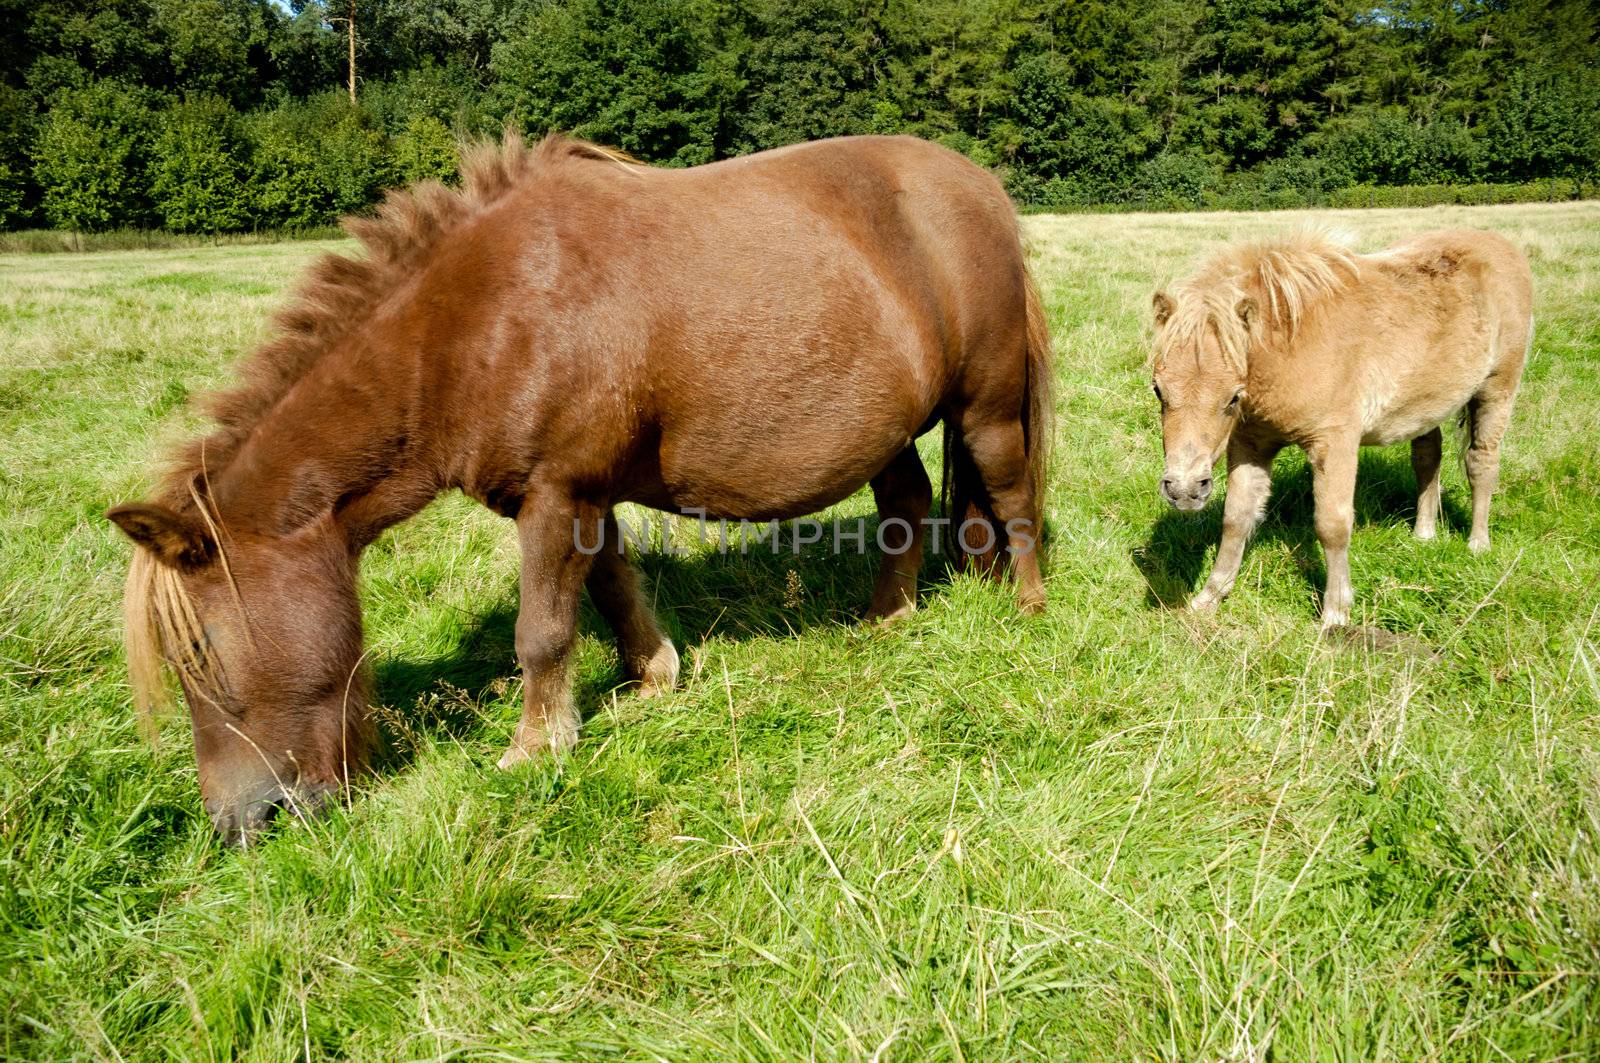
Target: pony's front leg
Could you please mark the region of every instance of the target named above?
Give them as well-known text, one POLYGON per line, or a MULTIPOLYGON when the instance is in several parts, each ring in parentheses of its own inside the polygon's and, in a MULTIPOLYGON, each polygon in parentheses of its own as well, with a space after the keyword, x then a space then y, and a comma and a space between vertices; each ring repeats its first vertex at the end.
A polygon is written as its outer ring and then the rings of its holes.
POLYGON ((1322 606, 1322 629, 1348 624, 1353 599, 1348 556, 1348 549, 1353 523, 1353 503, 1360 439, 1352 437, 1324 441, 1307 448, 1313 475, 1315 529, 1325 555, 1327 577, 1322 606))
POLYGON ((1272 462, 1282 444, 1259 442, 1243 438, 1237 433, 1229 440, 1227 476, 1222 536, 1215 562, 1206 584, 1190 601, 1189 608, 1195 612, 1213 609, 1232 591, 1246 545, 1263 515, 1270 491, 1272 462))
POLYGON ((569 661, 574 641, 580 595, 595 556, 577 547, 598 541, 606 509, 577 502, 562 491, 530 488, 516 520, 522 557, 519 611, 514 639, 524 682, 524 710, 511 744, 498 765, 504 770, 545 752, 562 752, 575 746, 580 721, 572 700, 569 661))

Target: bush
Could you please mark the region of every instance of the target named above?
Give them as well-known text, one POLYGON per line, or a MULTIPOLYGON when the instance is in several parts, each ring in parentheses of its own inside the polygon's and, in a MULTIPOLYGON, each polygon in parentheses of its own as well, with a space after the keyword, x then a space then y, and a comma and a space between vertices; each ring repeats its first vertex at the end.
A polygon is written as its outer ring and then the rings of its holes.
POLYGON ((1149 208, 1187 210, 1200 206, 1207 194, 1217 187, 1221 179, 1220 169, 1204 157, 1194 153, 1162 152, 1139 165, 1131 189, 1133 201, 1149 208))
POLYGON ((247 227, 250 217, 248 189, 245 180, 244 146, 238 127, 238 115, 227 101, 215 96, 195 96, 173 107, 161 118, 161 131, 155 142, 151 186, 153 204, 170 231, 214 233, 247 227))
POLYGON ((1312 145, 1312 153, 1324 171, 1324 189, 1360 184, 1395 185, 1441 183, 1474 179, 1479 168, 1477 146, 1464 126, 1450 118, 1423 124, 1393 110, 1364 112, 1336 123, 1312 145))
POLYGON ((442 121, 431 116, 419 115, 411 118, 394 142, 394 157, 400 177, 408 183, 427 179, 452 180, 458 176, 458 148, 456 139, 442 121))
POLYGON ((131 86, 101 80, 80 89, 62 91, 55 98, 34 146, 35 178, 41 189, 43 210, 54 227, 92 231, 142 223, 148 217, 147 152, 153 121, 143 93, 131 86))
POLYGON ((399 183, 400 175, 386 139, 374 126, 369 115, 335 92, 252 115, 247 132, 252 143, 252 204, 257 226, 297 228, 325 225, 374 203, 384 189, 399 183))

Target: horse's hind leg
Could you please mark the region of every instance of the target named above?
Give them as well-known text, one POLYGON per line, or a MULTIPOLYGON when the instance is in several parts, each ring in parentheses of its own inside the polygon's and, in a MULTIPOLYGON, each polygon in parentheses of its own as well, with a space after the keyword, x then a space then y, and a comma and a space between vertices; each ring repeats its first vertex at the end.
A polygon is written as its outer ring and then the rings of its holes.
POLYGON ((593 506, 580 505, 559 490, 529 490, 516 521, 522 556, 519 611, 515 632, 516 649, 524 680, 524 710, 510 746, 498 764, 504 770, 543 753, 565 751, 576 744, 580 720, 572 700, 569 665, 581 592, 595 556, 578 547, 598 540, 605 513, 593 506))
POLYGON ((879 514, 878 540, 882 554, 871 604, 865 617, 869 621, 891 621, 915 610, 917 579, 922 562, 925 521, 931 508, 932 488, 914 442, 902 451, 870 482, 879 514))
MULTIPOLYGON (((1017 417, 989 420, 970 409, 961 417, 961 439, 982 481, 994 515, 1003 530, 1017 584, 1019 605, 1024 612, 1037 613, 1043 610, 1045 597, 1037 550, 1041 527, 1037 501, 1037 485, 1033 484, 1022 421, 1017 417)), ((968 535, 974 538, 995 534, 991 528, 980 527, 958 513, 953 516, 964 522, 953 529, 960 546, 969 551, 984 544, 968 542, 968 535)))
MULTIPOLYGON (((620 526, 612 513, 602 521, 602 533, 586 585, 594 604, 616 636, 620 656, 629 678, 638 682, 641 695, 648 697, 671 690, 676 682, 680 660, 673 644, 663 633, 641 590, 637 571, 627 558, 620 526)), ((592 549, 586 542, 582 549, 592 549)))
POLYGON ((1481 391, 1470 402, 1467 409, 1469 445, 1463 458, 1472 495, 1472 520, 1468 546, 1474 553, 1489 550, 1490 542, 1488 520, 1491 498, 1498 485, 1500 443, 1508 424, 1515 396, 1516 382, 1515 377, 1509 383, 1492 376, 1481 391))
POLYGON ((1418 499, 1414 529, 1417 539, 1429 540, 1435 537, 1440 510, 1440 472, 1442 449, 1442 432, 1437 427, 1411 441, 1411 460, 1418 488, 1418 499))

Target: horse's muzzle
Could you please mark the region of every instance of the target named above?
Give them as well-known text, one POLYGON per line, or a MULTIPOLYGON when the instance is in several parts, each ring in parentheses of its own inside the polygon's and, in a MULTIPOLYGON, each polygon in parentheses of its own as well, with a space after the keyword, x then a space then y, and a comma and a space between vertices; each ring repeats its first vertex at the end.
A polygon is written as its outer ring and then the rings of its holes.
POLYGON ((246 848, 272 823, 280 811, 285 810, 299 818, 308 818, 326 808, 337 788, 327 784, 285 786, 275 779, 269 779, 259 785, 248 789, 229 800, 207 800, 204 805, 215 829, 226 845, 246 848))
POLYGON ((1210 474, 1192 479, 1164 476, 1159 483, 1162 496, 1175 508, 1182 511, 1194 511, 1203 508, 1209 498, 1213 488, 1213 479, 1210 474))

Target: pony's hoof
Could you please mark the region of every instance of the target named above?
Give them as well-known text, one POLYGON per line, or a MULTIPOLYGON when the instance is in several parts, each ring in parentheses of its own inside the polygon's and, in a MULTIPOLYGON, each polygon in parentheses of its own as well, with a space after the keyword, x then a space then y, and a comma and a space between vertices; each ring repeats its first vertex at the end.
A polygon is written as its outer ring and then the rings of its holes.
POLYGON ((680 667, 680 659, 672 640, 663 638, 662 642, 645 666, 640 679, 639 693, 641 697, 648 698, 667 693, 674 689, 678 678, 680 667))
POLYGON ((1467 544, 1470 551, 1476 554, 1481 554, 1487 552, 1490 548, 1490 541, 1487 534, 1480 535, 1474 534, 1469 539, 1467 544))
POLYGON ((1324 609, 1321 619, 1321 632, 1326 633, 1332 629, 1348 626, 1349 620, 1348 610, 1340 609, 1324 609))
POLYGON ((510 770, 526 762, 569 751, 577 745, 578 729, 576 720, 544 724, 538 733, 532 733, 532 729, 519 725, 517 734, 496 765, 501 770, 510 770))
POLYGON ((1414 537, 1419 540, 1423 541, 1427 541, 1435 539, 1437 534, 1435 526, 1417 526, 1414 530, 1414 537))
POLYGON ((916 608, 914 604, 908 603, 903 603, 899 606, 885 610, 871 607, 863 616, 863 623, 870 626, 886 626, 912 615, 916 608))
POLYGON ((1199 613, 1210 613, 1216 610, 1220 602, 1220 597, 1211 591, 1203 590, 1192 597, 1188 603, 1187 607, 1190 612, 1199 613))
POLYGON ((1045 611, 1046 601, 1043 593, 1026 593, 1019 596, 1018 603, 1019 610, 1023 615, 1032 616, 1042 615, 1045 611))

